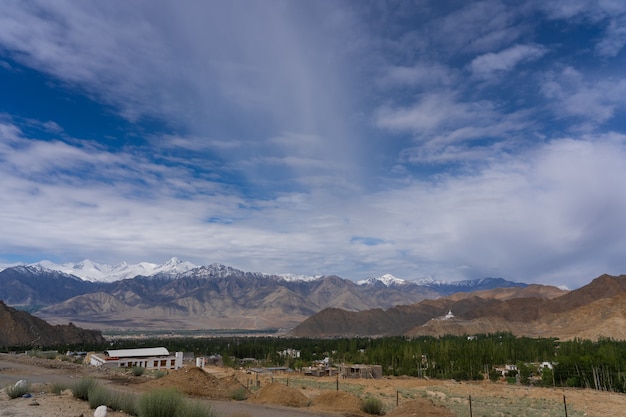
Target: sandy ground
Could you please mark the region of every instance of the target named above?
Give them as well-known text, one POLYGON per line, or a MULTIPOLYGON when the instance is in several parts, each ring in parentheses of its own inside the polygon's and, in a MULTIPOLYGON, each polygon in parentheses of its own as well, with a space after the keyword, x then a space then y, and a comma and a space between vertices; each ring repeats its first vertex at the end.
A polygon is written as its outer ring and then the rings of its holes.
MULTIPOLYGON (((466 383, 408 378, 387 378, 380 380, 338 380, 334 378, 305 377, 296 373, 264 377, 224 368, 207 368, 203 370, 189 366, 158 379, 148 375, 137 377, 126 371, 98 371, 94 367, 53 360, 39 359, 18 355, 0 354, 0 389, 23 378, 31 383, 31 398, 9 399, 4 390, 0 390, 0 417, 84 417, 94 415, 87 402, 74 399, 68 390, 56 395, 52 391, 52 384, 68 384, 83 376, 93 376, 108 387, 140 394, 161 387, 174 387, 192 398, 210 402, 218 417, 279 417, 344 416, 348 417, 367 416, 360 409, 363 399, 370 397, 379 398, 383 403, 386 414, 391 417, 429 416, 434 417, 470 416, 470 399, 472 415, 484 417, 524 416, 531 417, 565 416, 565 406, 569 417, 583 417, 626 416, 626 395, 588 390, 548 388, 536 388, 490 382, 466 383), (244 390, 246 398, 243 402, 230 399, 236 389, 244 390)), ((109 411, 108 417, 127 417, 124 413, 109 411)))

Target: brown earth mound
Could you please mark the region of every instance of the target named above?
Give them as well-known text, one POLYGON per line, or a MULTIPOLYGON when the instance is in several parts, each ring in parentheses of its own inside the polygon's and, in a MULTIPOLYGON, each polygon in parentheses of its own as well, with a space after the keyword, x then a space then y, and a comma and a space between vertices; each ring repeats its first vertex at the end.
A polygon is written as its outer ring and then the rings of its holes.
POLYGON ((186 367, 176 371, 172 371, 167 375, 161 378, 149 381, 140 385, 147 390, 158 388, 174 388, 188 395, 202 397, 210 399, 219 400, 231 399, 237 390, 246 388, 232 376, 222 378, 218 378, 205 372, 201 368, 195 367, 186 367))
POLYGON ((387 414, 388 417, 453 417, 456 415, 449 410, 443 407, 435 405, 431 400, 423 398, 408 401, 401 404, 392 411, 387 414))
POLYGON ((361 408, 362 402, 358 397, 344 391, 324 391, 313 399, 313 406, 320 409, 354 413, 359 411, 361 408))
POLYGON ((269 383, 262 388, 255 396, 248 401, 259 404, 272 404, 296 407, 305 407, 309 405, 310 401, 304 394, 295 389, 279 383, 269 383))

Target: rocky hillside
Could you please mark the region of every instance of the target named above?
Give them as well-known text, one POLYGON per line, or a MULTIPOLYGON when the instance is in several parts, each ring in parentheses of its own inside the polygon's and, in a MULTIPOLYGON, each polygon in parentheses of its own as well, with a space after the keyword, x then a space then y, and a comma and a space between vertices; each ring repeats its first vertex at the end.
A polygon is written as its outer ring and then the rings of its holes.
POLYGON ((7 306, 4 302, 0 301, 0 346, 8 347, 13 346, 33 346, 31 347, 66 345, 69 344, 100 344, 104 342, 101 332, 79 328, 72 324, 53 326, 41 319, 33 316, 26 312, 17 310, 7 306))
POLYGON ((386 310, 377 309, 350 313, 336 309, 327 309, 307 319, 291 331, 294 336, 321 336, 330 337, 348 334, 362 336, 404 335, 410 336, 455 334, 459 335, 507 331, 521 336, 542 337, 551 336, 569 339, 579 337, 595 339, 602 337, 626 339, 626 275, 618 276, 603 275, 595 279, 589 284, 574 291, 566 292, 553 287, 532 286, 522 289, 500 289, 489 291, 460 294, 434 300, 427 300, 408 306, 396 307, 386 310), (453 312, 453 317, 444 318, 449 311, 453 312))

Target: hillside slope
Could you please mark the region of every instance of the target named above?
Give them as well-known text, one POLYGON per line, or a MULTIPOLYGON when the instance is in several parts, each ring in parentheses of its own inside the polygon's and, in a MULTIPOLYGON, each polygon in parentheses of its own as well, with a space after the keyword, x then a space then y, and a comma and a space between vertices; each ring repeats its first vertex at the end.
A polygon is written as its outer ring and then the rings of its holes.
POLYGON ((30 346, 34 347, 45 346, 52 346, 72 344, 100 344, 105 342, 100 331, 88 330, 77 327, 73 324, 52 326, 43 320, 33 316, 26 312, 17 310, 7 306, 4 302, 0 301, 0 346, 30 346))

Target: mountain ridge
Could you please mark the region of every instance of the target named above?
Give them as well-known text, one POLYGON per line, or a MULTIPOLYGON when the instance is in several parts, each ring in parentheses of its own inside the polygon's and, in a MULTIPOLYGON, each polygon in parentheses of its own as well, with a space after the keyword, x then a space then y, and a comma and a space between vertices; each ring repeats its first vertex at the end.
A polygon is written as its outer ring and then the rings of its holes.
POLYGON ((53 326, 43 320, 24 311, 20 311, 8 306, 2 301, 0 301, 0 346, 30 346, 34 347, 45 346, 57 346, 71 344, 101 344, 105 342, 100 331, 82 329, 71 323, 64 325, 59 325, 53 326))
MULTIPOLYGON (((297 279, 285 279, 281 276, 254 272, 246 272, 224 265, 212 264, 174 273, 162 269, 150 276, 140 276, 107 282, 87 281, 66 273, 48 270, 40 266, 18 266, 0 270, 0 299, 8 299, 7 303, 24 308, 54 323, 74 321, 86 327, 131 327, 135 328, 161 326, 219 328, 237 326, 252 328, 259 326, 290 328, 323 309, 332 307, 355 311, 377 308, 385 309, 441 296, 436 286, 424 287, 408 281, 404 284, 387 286, 380 282, 364 285, 333 275, 307 280, 297 279), (101 294, 107 294, 114 299, 106 298, 101 294)), ((522 287, 527 284, 511 283, 522 287)), ((486 285, 492 281, 482 281, 486 285)))
MULTIPOLYGON (((626 331, 619 326, 626 323, 626 310, 621 303, 626 301, 626 275, 614 276, 602 275, 579 289, 572 291, 564 291, 554 287, 549 289, 533 286, 515 290, 499 289, 484 292, 459 294, 434 300, 427 300, 408 306, 398 306, 384 311, 377 309, 357 312, 351 315, 350 334, 354 336, 407 336, 411 337, 423 335, 440 336, 444 334, 470 335, 478 333, 511 332, 517 336, 540 337, 559 337, 572 338, 584 336, 594 338, 606 337, 626 339, 626 331), (605 326, 601 323, 612 323, 605 326), (380 334, 377 329, 384 330, 380 334)), ((313 335, 332 337, 342 335, 346 328, 344 312, 328 309, 310 317, 291 331, 294 336, 309 337, 313 335)))

